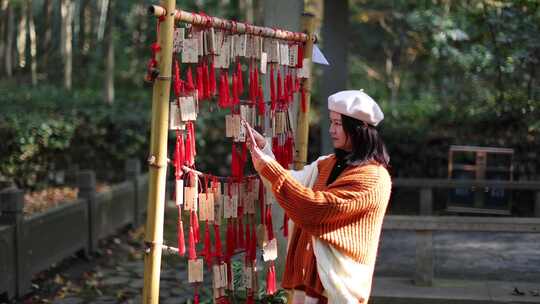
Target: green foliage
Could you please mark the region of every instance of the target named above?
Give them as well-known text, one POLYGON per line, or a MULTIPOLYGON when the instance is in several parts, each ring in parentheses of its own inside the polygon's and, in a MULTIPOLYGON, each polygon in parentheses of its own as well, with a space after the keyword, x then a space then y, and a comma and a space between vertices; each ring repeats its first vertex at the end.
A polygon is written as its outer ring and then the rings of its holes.
POLYGON ((386 115, 382 130, 391 154, 394 173, 399 176, 446 177, 447 151, 450 144, 511 147, 516 150, 517 170, 522 178, 536 178, 540 171, 537 153, 540 149, 539 117, 540 93, 538 74, 540 59, 540 11, 538 1, 433 1, 429 2, 391 1, 363 2, 351 6, 353 36, 362 37, 361 43, 352 43, 350 87, 364 88, 383 105, 386 115))
POLYGON ((82 169, 95 169, 101 179, 115 180, 122 177, 124 161, 132 157, 143 158, 148 148, 149 110, 149 100, 148 92, 123 92, 117 102, 111 105, 105 103, 92 91, 75 91, 70 93, 53 87, 43 87, 35 89, 20 87, 16 89, 11 85, 0 88, 0 97, 3 110, 0 116, 0 136, 4 139, 0 149, 0 174, 24 188, 38 188, 46 183, 47 170, 64 170, 76 165, 82 169))

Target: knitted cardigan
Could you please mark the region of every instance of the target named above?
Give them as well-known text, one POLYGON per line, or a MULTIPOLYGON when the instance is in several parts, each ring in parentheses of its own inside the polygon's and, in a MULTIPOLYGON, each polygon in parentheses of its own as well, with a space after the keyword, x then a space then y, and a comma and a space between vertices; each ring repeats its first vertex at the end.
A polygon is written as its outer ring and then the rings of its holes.
POLYGON ((317 273, 317 267, 311 243, 311 236, 319 238, 358 262, 374 268, 382 222, 390 196, 391 180, 386 168, 376 165, 350 166, 332 183, 327 186, 326 181, 336 161, 335 155, 317 162, 319 175, 312 189, 305 187, 295 180, 291 173, 274 161, 269 162, 261 171, 261 175, 272 184, 272 191, 278 202, 284 209, 295 224, 288 253, 285 272, 282 284, 284 288, 304 289, 309 294, 322 295, 324 291, 317 273))

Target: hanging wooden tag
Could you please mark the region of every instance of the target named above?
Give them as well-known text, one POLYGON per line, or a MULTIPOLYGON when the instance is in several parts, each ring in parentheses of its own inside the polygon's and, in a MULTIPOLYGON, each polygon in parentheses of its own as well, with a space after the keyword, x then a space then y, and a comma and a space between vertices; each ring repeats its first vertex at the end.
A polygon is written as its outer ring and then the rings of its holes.
POLYGON ((190 38, 188 39, 184 39, 183 44, 182 53, 181 60, 182 58, 182 63, 198 63, 199 50, 198 49, 198 39, 194 38, 190 38))
POLYGON ((169 117, 169 129, 172 130, 185 130, 185 125, 181 118, 180 110, 178 106, 176 101, 174 101, 170 103, 169 117))
POLYGON ((203 260, 201 257, 200 259, 192 260, 188 260, 188 282, 191 283, 203 282, 203 260))
POLYGON ((234 132, 234 125, 233 116, 231 115, 226 115, 225 117, 226 137, 229 138, 233 137, 235 135, 234 132))
POLYGON ((289 45, 286 43, 281 43, 280 46, 280 56, 279 63, 282 65, 289 65, 289 45))
POLYGON ((266 205, 270 205, 274 204, 274 196, 272 192, 272 189, 270 189, 267 187, 265 187, 265 201, 266 205))
POLYGON ((232 203, 232 207, 231 216, 233 218, 237 218, 238 216, 238 208, 239 198, 237 194, 234 194, 231 199, 232 203))
POLYGON ((221 269, 219 265, 214 265, 212 266, 213 274, 213 287, 214 289, 218 289, 222 287, 221 284, 222 281, 221 276, 221 269))
POLYGON ((244 281, 243 281, 245 289, 252 289, 253 287, 253 267, 249 267, 248 265, 248 267, 244 267, 244 277, 243 275, 244 281))
POLYGON ((288 65, 291 67, 296 67, 298 63, 298 46, 299 45, 295 44, 289 47, 289 61, 288 65))
POLYGON ((221 225, 224 211, 223 212, 224 198, 226 197, 221 195, 214 198, 214 223, 217 225, 221 225))
POLYGON ((197 119, 196 104, 195 98, 192 94, 187 96, 179 97, 180 109, 180 114, 182 121, 193 121, 197 119))
MULTIPOLYGON (((214 60, 216 60, 217 56, 221 54, 221 47, 224 37, 225 34, 222 31, 218 30, 216 31, 215 32, 215 40, 214 38, 215 46, 214 45, 215 52, 214 56, 215 54, 214 60)), ((215 69, 216 68, 218 68, 215 64, 214 62, 215 69)))
POLYGON ((277 241, 275 237, 274 239, 270 240, 263 248, 263 259, 265 262, 268 261, 272 261, 277 259, 277 241))
POLYGON ((266 46, 265 51, 268 55, 268 62, 273 63, 278 63, 280 58, 279 52, 280 50, 278 41, 274 39, 267 39, 265 40, 266 46))
POLYGON ((310 77, 311 69, 311 60, 308 58, 304 58, 302 68, 298 69, 298 71, 297 76, 300 78, 308 78, 310 77))
POLYGON ((231 36, 225 33, 221 33, 221 37, 217 39, 216 51, 219 55, 215 56, 215 62, 214 64, 215 68, 229 69, 231 54, 230 50, 231 48, 230 44, 231 40, 231 36))
POLYGON ((207 209, 207 198, 206 193, 199 193, 198 198, 199 209, 198 218, 199 221, 206 221, 208 220, 207 209))
POLYGON ((214 204, 215 206, 214 194, 210 192, 211 193, 204 194, 207 196, 205 201, 206 205, 205 206, 207 219, 208 221, 213 222, 215 219, 215 213, 214 204))
POLYGON ((192 210, 196 210, 197 200, 197 189, 194 187, 187 186, 189 187, 184 187, 184 210, 188 211, 192 210))
POLYGON ((222 263, 220 266, 221 280, 221 285, 223 288, 227 287, 228 278, 227 265, 226 263, 222 263))
POLYGON ((175 182, 175 200, 176 206, 180 206, 183 205, 184 199, 184 183, 182 179, 176 179, 175 182))
POLYGON ((246 57, 247 43, 247 36, 246 34, 242 34, 240 35, 236 35, 235 40, 235 56, 246 57))
POLYGON ((205 33, 202 29, 195 27, 193 27, 192 33, 192 37, 196 39, 197 39, 198 56, 204 56, 205 54, 205 48, 204 39, 205 33))
POLYGON ((185 38, 185 28, 175 28, 174 32, 173 45, 173 52, 178 54, 182 52, 183 46, 183 42, 185 38))
POLYGON ((261 74, 266 74, 267 72, 267 65, 268 57, 266 52, 262 52, 260 58, 260 69, 259 69, 261 74))
POLYGON ((232 197, 228 196, 229 195, 224 195, 223 198, 223 206, 224 218, 226 219, 233 218, 233 204, 232 197))
POLYGON ((216 37, 215 33, 214 28, 211 27, 205 31, 205 42, 207 54, 213 55, 216 54, 216 37))
POLYGON ((255 36, 254 51, 254 58, 256 59, 260 59, 263 49, 263 37, 259 36, 255 36))
POLYGON ((254 58, 254 36, 250 35, 245 35, 247 36, 246 41, 246 58, 254 58))
POLYGON ((242 123, 241 122, 241 115, 239 114, 234 114, 233 117, 233 133, 234 141, 237 142, 244 142, 246 137, 246 130, 242 123))

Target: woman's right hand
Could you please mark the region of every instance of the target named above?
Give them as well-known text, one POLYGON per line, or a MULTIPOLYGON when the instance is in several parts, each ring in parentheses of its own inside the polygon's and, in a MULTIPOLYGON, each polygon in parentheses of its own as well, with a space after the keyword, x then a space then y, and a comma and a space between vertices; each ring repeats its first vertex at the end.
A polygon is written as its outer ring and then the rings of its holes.
POLYGON ((259 149, 263 149, 265 147, 266 143, 266 139, 258 132, 253 128, 248 125, 251 130, 251 132, 253 135, 255 141, 259 149))

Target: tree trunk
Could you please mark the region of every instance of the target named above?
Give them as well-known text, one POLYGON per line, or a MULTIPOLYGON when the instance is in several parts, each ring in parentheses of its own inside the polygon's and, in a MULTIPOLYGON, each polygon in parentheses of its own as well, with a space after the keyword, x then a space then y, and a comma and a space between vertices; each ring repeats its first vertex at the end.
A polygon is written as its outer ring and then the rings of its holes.
POLYGON ((27 3, 26 1, 21 4, 20 10, 20 16, 18 24, 17 39, 17 60, 19 68, 24 68, 26 65, 26 52, 27 30, 27 16, 26 11, 27 3))
POLYGON ((48 65, 49 55, 51 47, 52 35, 52 23, 51 25, 53 10, 52 0, 45 0, 43 3, 43 13, 42 11, 44 21, 43 24, 43 30, 41 33, 42 37, 41 42, 41 69, 44 71, 48 71, 48 65))
POLYGON ((73 10, 73 4, 71 0, 61 0, 61 5, 60 9, 61 13, 61 54, 64 60, 64 88, 68 90, 72 90, 72 38, 73 34, 72 32, 73 10))
POLYGON ((88 58, 88 55, 91 48, 92 26, 92 9, 91 4, 89 0, 81 0, 81 4, 79 13, 80 25, 78 45, 80 53, 81 61, 81 65, 85 65, 88 58))
POLYGON ((114 24, 113 1, 109 1, 108 5, 107 14, 106 28, 104 40, 105 40, 105 67, 104 100, 109 104, 113 104, 115 95, 114 86, 115 60, 114 59, 114 24))
POLYGON ((13 48, 15 27, 14 14, 13 5, 8 3, 6 11, 7 18, 6 27, 6 34, 5 59, 5 70, 6 76, 11 77, 13 74, 13 48))
POLYGON ((6 39, 6 35, 7 11, 7 7, 8 3, 7 0, 0 0, 0 58, 4 58, 6 39))
POLYGON ((26 0, 27 10, 28 25, 28 29, 30 45, 30 55, 31 77, 31 81, 33 86, 37 86, 37 52, 36 37, 36 33, 35 24, 33 19, 32 0, 26 0))
POLYGON ((109 0, 101 0, 100 3, 100 12, 98 28, 97 37, 98 42, 101 42, 104 36, 105 29, 107 18, 107 13, 109 6, 109 0))

